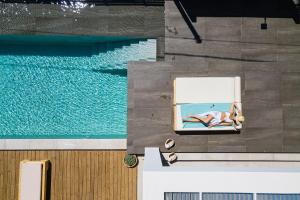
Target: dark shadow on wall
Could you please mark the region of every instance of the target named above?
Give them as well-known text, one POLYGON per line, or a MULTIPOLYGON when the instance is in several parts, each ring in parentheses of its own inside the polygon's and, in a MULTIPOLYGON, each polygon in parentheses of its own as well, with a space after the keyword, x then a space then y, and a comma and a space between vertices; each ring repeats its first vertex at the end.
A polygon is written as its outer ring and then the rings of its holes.
POLYGON ((253 17, 264 18, 265 23, 261 24, 261 29, 267 29, 266 18, 293 18, 296 24, 300 24, 300 3, 295 4, 293 0, 230 0, 222 1, 200 0, 174 0, 174 2, 194 37, 194 38, 197 43, 201 43, 202 39, 194 27, 193 22, 196 22, 197 17, 253 17))
POLYGON ((200 36, 194 27, 194 26, 184 6, 183 5, 181 0, 174 0, 174 2, 176 6, 181 14, 186 23, 194 37, 194 38, 197 43, 201 43, 202 41, 202 40, 200 36))
POLYGON ((276 18, 293 18, 297 24, 299 21, 299 4, 298 6, 291 0, 228 0, 224 1, 198 0, 181 0, 183 6, 187 12, 191 20, 194 22, 196 21, 196 17, 241 17, 276 18))

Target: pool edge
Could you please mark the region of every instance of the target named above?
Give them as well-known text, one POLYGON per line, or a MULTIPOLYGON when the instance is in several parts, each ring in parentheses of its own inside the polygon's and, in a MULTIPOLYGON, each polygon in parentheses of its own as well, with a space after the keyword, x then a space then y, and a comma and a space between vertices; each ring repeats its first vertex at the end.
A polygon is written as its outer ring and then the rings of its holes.
POLYGON ((127 139, 0 139, 0 150, 101 150, 99 149, 122 150, 127 149, 127 139))

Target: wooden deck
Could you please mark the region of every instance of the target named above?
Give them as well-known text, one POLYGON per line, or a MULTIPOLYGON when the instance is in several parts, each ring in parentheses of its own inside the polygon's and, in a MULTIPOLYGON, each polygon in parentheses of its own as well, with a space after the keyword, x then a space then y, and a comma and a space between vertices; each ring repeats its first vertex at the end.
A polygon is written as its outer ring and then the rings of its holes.
POLYGON ((36 160, 49 159, 51 162, 51 195, 49 199, 54 200, 94 200, 98 199, 105 200, 136 200, 137 192, 137 169, 129 169, 123 165, 124 151, 0 151, 0 199, 7 200, 17 200, 18 194, 18 187, 19 165, 20 161, 27 159, 32 160, 36 160))

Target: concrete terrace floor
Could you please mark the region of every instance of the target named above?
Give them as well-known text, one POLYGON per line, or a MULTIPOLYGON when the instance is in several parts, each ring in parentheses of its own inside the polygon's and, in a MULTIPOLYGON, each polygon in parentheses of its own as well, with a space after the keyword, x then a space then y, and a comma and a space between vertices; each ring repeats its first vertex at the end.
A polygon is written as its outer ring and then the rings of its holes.
POLYGON ((203 40, 200 44, 195 42, 189 29, 173 1, 165 1, 165 61, 151 63, 143 62, 133 62, 129 64, 128 75, 128 139, 127 144, 129 153, 144 154, 144 147, 159 146, 163 152, 167 152, 163 147, 164 141, 168 138, 174 138, 177 146, 171 151, 180 152, 300 152, 300 25, 289 18, 267 18, 268 30, 261 30, 260 25, 264 20, 260 18, 230 17, 226 18, 208 17, 198 17, 194 26, 203 40), (242 96, 243 110, 246 120, 240 133, 189 135, 178 135, 172 129, 173 118, 172 107, 172 80, 176 77, 188 77, 191 76, 240 76, 242 81, 242 96))

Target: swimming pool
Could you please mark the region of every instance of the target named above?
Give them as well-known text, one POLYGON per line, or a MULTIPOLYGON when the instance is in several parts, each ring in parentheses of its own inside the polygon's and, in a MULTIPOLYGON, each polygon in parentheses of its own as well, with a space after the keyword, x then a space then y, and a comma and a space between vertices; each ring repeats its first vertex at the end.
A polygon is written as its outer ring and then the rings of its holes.
POLYGON ((136 39, 121 37, 41 36, 0 36, 0 134, 0 138, 65 138, 127 138, 127 62, 141 60, 156 61, 156 39, 136 39))

